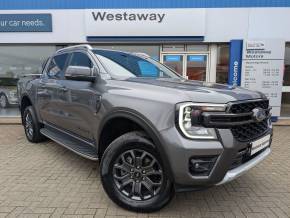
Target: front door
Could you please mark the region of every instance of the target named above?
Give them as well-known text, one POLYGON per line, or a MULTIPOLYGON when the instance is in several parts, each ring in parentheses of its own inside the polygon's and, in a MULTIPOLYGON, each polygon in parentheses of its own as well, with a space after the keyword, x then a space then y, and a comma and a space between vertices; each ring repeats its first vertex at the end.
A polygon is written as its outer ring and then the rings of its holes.
POLYGON ((179 53, 181 54, 175 53, 163 53, 161 56, 161 62, 169 67, 174 70, 181 75, 191 80, 209 81, 208 58, 208 54, 206 53, 179 53))
MULTIPOLYGON (((60 103, 61 108, 64 111, 63 116, 62 128, 77 136, 91 141, 94 137, 94 132, 95 126, 98 121, 98 116, 96 116, 100 103, 100 91, 98 86, 96 82, 82 81, 70 80, 66 78, 60 82, 66 90, 60 103)), ((69 62, 68 67, 72 66, 79 67, 88 67, 92 69, 94 65, 92 60, 87 53, 80 51, 78 52, 73 52, 69 62)))

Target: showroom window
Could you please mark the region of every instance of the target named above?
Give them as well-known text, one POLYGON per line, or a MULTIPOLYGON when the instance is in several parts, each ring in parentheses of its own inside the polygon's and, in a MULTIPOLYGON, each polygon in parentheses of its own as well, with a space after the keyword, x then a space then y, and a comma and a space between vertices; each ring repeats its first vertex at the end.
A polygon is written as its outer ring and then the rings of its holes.
POLYGON ((227 44, 219 44, 217 48, 217 57, 216 76, 216 82, 219 83, 227 84, 228 82, 229 61, 229 45, 227 44))
POLYGON ((21 46, 11 45, 6 45, 4 46, 0 46, 0 116, 19 116, 17 93, 16 85, 19 78, 24 75, 31 74, 39 74, 41 71, 42 64, 45 59, 55 52, 56 46, 43 46, 25 45, 21 46))

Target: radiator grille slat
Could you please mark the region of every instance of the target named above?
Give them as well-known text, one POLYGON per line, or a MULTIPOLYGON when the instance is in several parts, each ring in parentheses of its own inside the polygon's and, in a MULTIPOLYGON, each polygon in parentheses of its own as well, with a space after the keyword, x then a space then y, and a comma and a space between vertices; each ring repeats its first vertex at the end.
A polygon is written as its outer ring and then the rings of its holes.
MULTIPOLYGON (((267 131, 268 127, 268 120, 266 119, 260 122, 255 122, 247 124, 242 125, 238 125, 231 128, 232 133, 236 140, 243 142, 250 141, 254 140, 262 135, 267 131)), ((254 101, 238 103, 233 103, 229 109, 230 114, 231 113, 246 113, 250 112, 255 108, 259 107, 264 109, 268 109, 269 107, 269 100, 260 100, 258 101, 254 101)))

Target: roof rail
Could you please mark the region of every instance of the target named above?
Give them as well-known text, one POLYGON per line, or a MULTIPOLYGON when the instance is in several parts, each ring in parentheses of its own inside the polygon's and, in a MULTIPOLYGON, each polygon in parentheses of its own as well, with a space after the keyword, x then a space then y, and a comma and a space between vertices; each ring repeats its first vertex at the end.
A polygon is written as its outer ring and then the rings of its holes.
POLYGON ((91 50, 92 48, 92 46, 88 44, 82 44, 78 45, 70 46, 57 50, 56 54, 57 53, 62 52, 68 50, 74 49, 81 48, 88 50, 91 50))

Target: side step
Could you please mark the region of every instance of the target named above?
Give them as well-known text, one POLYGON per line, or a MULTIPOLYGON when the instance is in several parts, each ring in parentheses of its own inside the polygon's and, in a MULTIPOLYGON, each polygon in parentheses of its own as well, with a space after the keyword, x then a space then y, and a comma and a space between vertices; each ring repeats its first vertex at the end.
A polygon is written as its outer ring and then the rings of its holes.
POLYGON ((96 149, 83 141, 75 139, 63 133, 56 130, 54 130, 50 128, 43 128, 39 130, 41 133, 52 140, 66 148, 83 157, 94 161, 98 160, 98 156, 97 155, 98 153, 96 149))

